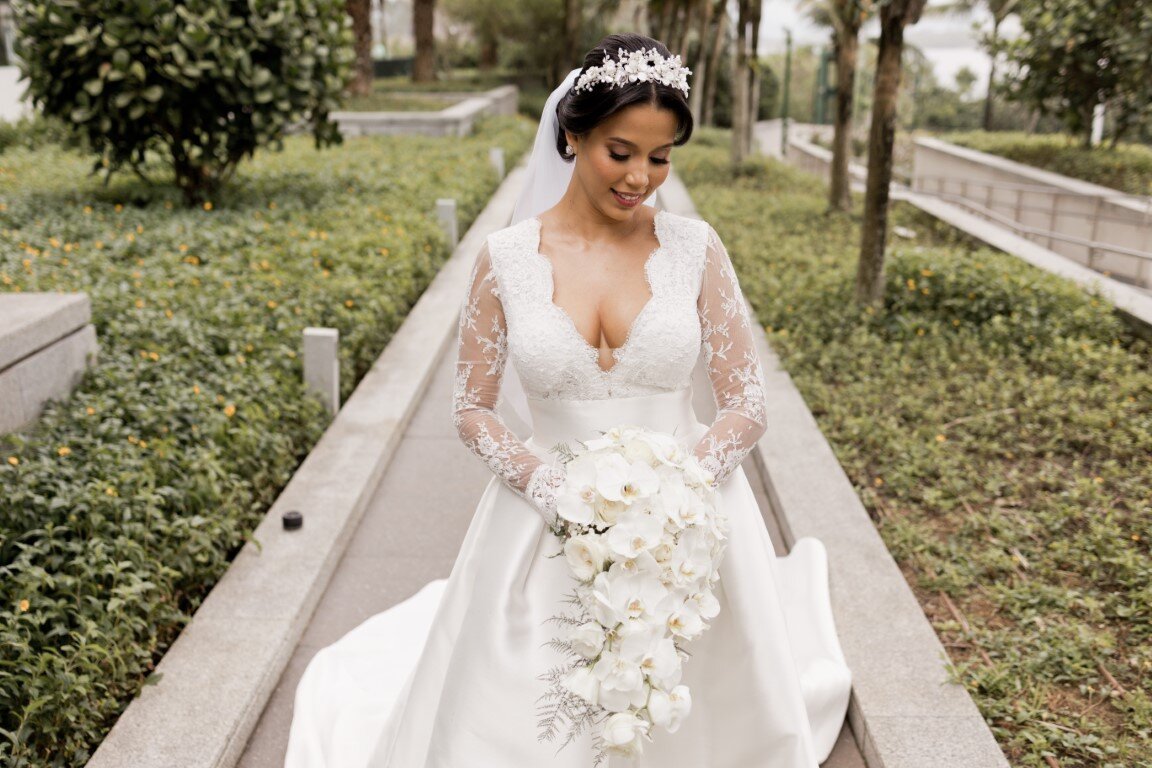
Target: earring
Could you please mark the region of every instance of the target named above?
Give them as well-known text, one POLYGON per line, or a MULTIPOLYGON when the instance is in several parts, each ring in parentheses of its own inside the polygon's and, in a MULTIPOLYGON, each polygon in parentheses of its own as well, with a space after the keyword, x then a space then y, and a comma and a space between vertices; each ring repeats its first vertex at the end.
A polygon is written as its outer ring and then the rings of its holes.
POLYGON ((573 148, 570 144, 566 144, 565 151, 566 155, 572 156, 575 154, 573 148))

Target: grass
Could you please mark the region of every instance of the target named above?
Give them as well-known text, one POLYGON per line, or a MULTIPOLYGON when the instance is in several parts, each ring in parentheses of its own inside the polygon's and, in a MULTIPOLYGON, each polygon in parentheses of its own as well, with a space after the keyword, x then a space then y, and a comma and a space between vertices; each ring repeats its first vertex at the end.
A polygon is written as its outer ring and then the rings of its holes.
POLYGON ((886 263, 886 301, 879 311, 856 310, 852 297, 859 240, 858 217, 826 214, 824 183, 778 163, 756 159, 733 171, 727 160, 727 134, 704 130, 674 159, 703 216, 717 228, 736 263, 746 295, 949 653, 955 676, 972 695, 1013 766, 1032 768, 1147 768, 1152 762, 1152 551, 1152 347, 1129 331, 1106 301, 1003 253, 980 247, 912 209, 896 207, 892 221, 917 233, 914 239, 893 238, 886 263))
POLYGON ((343 146, 316 153, 307 137, 289 137, 284 153, 260 152, 220 197, 196 209, 183 208, 178 190, 121 177, 107 187, 88 174, 90 158, 18 136, 0 155, 0 291, 85 291, 90 297, 101 352, 68 400, 50 403, 34 427, 0 438, 0 762, 6 766, 83 766, 330 421, 318 402, 302 389, 300 352, 302 328, 319 325, 339 329, 342 400, 347 398, 449 254, 433 210, 438 197, 454 197, 464 229, 482 209, 498 182, 488 165, 488 148, 501 145, 513 165, 534 137, 535 125, 516 117, 485 121, 468 138, 372 137, 349 139, 343 146))

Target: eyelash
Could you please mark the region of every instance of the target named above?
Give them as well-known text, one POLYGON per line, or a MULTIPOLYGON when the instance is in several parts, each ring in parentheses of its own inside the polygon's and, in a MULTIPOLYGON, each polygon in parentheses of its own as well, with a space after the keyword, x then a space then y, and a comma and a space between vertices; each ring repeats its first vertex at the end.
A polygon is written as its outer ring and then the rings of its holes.
MULTIPOLYGON (((631 156, 627 155, 619 155, 613 152, 609 152, 611 158, 616 161, 622 161, 626 160, 631 156)), ((661 165, 669 163, 671 161, 664 159, 650 158, 652 162, 661 165)))

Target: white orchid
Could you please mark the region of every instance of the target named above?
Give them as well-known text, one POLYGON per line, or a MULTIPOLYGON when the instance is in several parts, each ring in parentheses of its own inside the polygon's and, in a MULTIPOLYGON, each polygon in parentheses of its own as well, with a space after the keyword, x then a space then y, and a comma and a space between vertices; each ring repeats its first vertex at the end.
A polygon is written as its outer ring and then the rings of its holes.
POLYGON ((653 689, 649 698, 647 708, 653 724, 664 728, 670 732, 676 731, 690 711, 692 702, 690 692, 687 686, 679 685, 669 691, 653 689))
POLYGON ((568 640, 572 647, 578 654, 587 659, 594 659, 599 655, 605 644, 606 636, 604 628, 596 621, 588 621, 574 628, 570 632, 568 640))
POLYGON ((596 489, 605 499, 631 504, 656 492, 659 488, 659 481, 655 472, 649 464, 638 461, 630 462, 621 455, 613 453, 598 461, 596 489))
POLYGON ((573 669, 564 679, 562 684, 566 689, 593 705, 598 705, 600 701, 600 679, 593 672, 590 666, 583 666, 573 669))
POLYGON ((608 718, 601 731, 601 737, 604 741, 610 754, 622 757, 631 758, 641 755, 643 751, 642 737, 646 735, 650 726, 646 721, 631 713, 618 713, 608 718))

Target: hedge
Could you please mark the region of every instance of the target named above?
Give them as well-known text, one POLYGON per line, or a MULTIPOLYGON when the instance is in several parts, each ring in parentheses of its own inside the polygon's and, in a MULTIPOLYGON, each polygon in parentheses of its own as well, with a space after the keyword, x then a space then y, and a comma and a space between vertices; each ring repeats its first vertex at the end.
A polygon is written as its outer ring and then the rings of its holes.
POLYGON ((726 134, 705 130, 672 158, 704 217, 714 224, 732 255, 744 288, 784 365, 795 381, 949 653, 954 675, 970 692, 1014 767, 1123 768, 1152 765, 1152 496, 1152 347, 1131 332, 1105 300, 1003 253, 976 246, 957 233, 905 207, 893 210, 894 223, 915 232, 912 238, 893 237, 886 266, 886 297, 882 310, 859 311, 852 298, 859 239, 858 217, 850 214, 827 215, 823 181, 761 158, 730 169, 726 134))
POLYGON ((1059 134, 1030 135, 1022 132, 1006 132, 990 133, 975 131, 971 132, 944 134, 941 139, 969 148, 997 155, 1042 169, 1112 188, 1133 195, 1152 195, 1152 147, 1138 144, 1121 144, 1111 149, 1103 147, 1085 149, 1072 138, 1059 134))
POLYGON ((534 137, 534 125, 517 117, 485 121, 473 137, 451 140, 411 137, 349 139, 344 146, 317 154, 306 137, 291 137, 283 154, 262 154, 243 168, 225 196, 190 211, 182 207, 178 190, 124 179, 105 187, 87 174, 88 159, 55 146, 29 151, 17 143, 0 156, 0 288, 4 291, 84 291, 90 295, 100 348, 98 361, 66 402, 52 402, 32 428, 0 439, 0 763, 7 766, 82 766, 152 670, 329 422, 321 404, 302 390, 299 351, 304 326, 329 326, 340 330, 341 397, 347 398, 449 253, 433 212, 436 197, 456 197, 463 227, 477 215, 498 183, 488 163, 488 147, 503 146, 512 165, 534 137))

